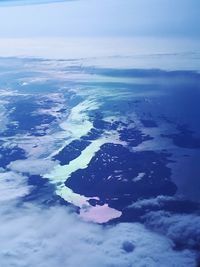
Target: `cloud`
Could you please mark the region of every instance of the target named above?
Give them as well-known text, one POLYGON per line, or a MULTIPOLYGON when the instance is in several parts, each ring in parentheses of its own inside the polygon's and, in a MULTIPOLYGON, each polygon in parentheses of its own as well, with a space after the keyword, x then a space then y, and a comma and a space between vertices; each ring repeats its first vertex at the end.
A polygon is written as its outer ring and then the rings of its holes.
POLYGON ((96 267, 128 267, 135 266, 139 267, 143 266, 154 267, 166 266, 171 267, 176 263, 176 266, 195 266, 195 256, 194 252, 188 250, 178 251, 173 250, 174 246, 173 242, 168 238, 162 235, 154 233, 146 228, 141 224, 135 223, 122 223, 115 225, 104 226, 81 221, 68 207, 59 205, 53 206, 40 205, 36 203, 32 204, 30 202, 22 203, 20 198, 29 193, 30 188, 26 184, 26 177, 17 174, 13 172, 3 172, 0 178, 0 192, 7 197, 1 198, 0 213, 0 258, 1 266, 8 267, 12 266, 15 267, 55 267, 60 266, 75 267, 79 266, 96 267))
POLYGON ((12 170, 19 173, 28 173, 31 175, 42 175, 48 172, 56 165, 56 161, 52 161, 47 159, 33 159, 29 158, 31 159, 12 161, 7 167, 12 170))
POLYGON ((184 247, 194 248, 198 248, 200 243, 200 215, 198 214, 172 214, 168 212, 162 211, 157 211, 155 212, 151 212, 144 216, 144 218, 146 221, 146 225, 151 228, 151 229, 164 234, 171 239, 176 243, 181 246, 184 247))
POLYGON ((1 241, 0 246, 0 261, 2 266, 6 267, 10 266, 21 267, 25 266, 52 267, 62 266, 75 267, 83 265, 89 267, 118 267, 143 266, 153 267, 160 266, 174 266, 174 262, 178 266, 195 266, 195 258, 193 253, 189 251, 178 252, 173 250, 173 244, 168 238, 151 232, 140 224, 135 224, 125 223, 106 227, 82 222, 65 207, 42 207, 30 205, 19 206, 8 204, 0 207, 0 225, 1 229, 0 236, 1 241), (126 243, 132 244, 133 249, 127 252, 124 247, 126 243))
POLYGON ((155 198, 143 199, 141 199, 139 200, 130 205, 129 208, 134 208, 138 209, 145 208, 150 206, 151 207, 162 207, 166 202, 171 201, 175 199, 174 197, 160 195, 155 198))
POLYGON ((16 200, 14 199, 22 197, 26 195, 30 192, 31 188, 30 186, 27 186, 27 177, 17 174, 13 172, 0 172, 0 202, 5 201, 16 200))

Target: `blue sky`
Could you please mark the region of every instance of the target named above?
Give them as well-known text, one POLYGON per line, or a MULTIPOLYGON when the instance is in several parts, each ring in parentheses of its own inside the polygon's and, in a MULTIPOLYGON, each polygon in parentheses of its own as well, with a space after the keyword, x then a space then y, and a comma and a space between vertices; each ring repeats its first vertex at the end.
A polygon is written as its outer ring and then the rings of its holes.
POLYGON ((0 37, 52 37, 59 36, 63 37, 74 36, 87 36, 91 37, 112 36, 126 36, 131 37, 142 36, 169 37, 167 36, 186 37, 200 37, 200 15, 199 17, 200 4, 200 0, 106 0, 82 0, 60 1, 39 0, 23 1, 6 0, 8 1, 0 1, 0 37), (45 4, 37 4, 45 1, 45 4))

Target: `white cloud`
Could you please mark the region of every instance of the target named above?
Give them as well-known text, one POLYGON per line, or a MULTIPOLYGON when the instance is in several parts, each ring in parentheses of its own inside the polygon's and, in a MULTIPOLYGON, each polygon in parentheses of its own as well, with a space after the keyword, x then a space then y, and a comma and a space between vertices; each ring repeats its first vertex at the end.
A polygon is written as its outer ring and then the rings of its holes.
POLYGON ((155 198, 143 199, 141 199, 139 200, 130 205, 129 208, 134 208, 138 209, 150 206, 153 207, 162 207, 165 202, 175 200, 175 198, 173 197, 160 195, 155 198))
POLYGON ((105 226, 83 222, 73 213, 67 207, 61 206, 50 207, 27 203, 21 204, 20 198, 28 193, 30 188, 26 186, 26 177, 10 172, 6 173, 1 173, 0 182, 0 189, 2 201, 0 207, 0 262, 2 267, 36 267, 56 267, 60 266, 75 267, 79 266, 96 267, 129 267, 134 266, 139 267, 146 266, 151 267, 174 266, 174 262, 178 266, 184 267, 195 266, 195 254, 189 250, 179 251, 173 251, 174 244, 170 239, 146 229, 142 224, 130 223, 123 223, 111 226, 105 226), (123 247, 126 242, 133 245, 134 249, 130 252, 126 252, 123 247))
POLYGON ((26 195, 30 192, 31 187, 28 187, 26 181, 27 183, 27 178, 24 176, 17 174, 13 172, 1 172, 0 175, 0 201, 8 201, 13 200, 17 198, 22 197, 26 195))
POLYGON ((158 211, 154 212, 151 212, 144 216, 146 220, 146 224, 153 229, 161 233, 163 233, 171 239, 178 243, 179 245, 191 247, 195 247, 199 246, 200 242, 200 215, 198 214, 172 214, 168 212, 162 211, 158 211))
POLYGON ((28 173, 32 175, 42 175, 48 172, 56 165, 56 161, 52 161, 47 159, 34 159, 28 158, 30 159, 22 160, 17 160, 10 163, 7 167, 12 170, 21 173, 28 173))
POLYGON ((13 266, 18 267, 23 267, 27 266, 32 267, 55 267, 62 266, 75 267, 79 266, 96 267, 119 267, 144 266, 152 267, 161 266, 174 266, 174 262, 178 267, 195 266, 195 262, 194 253, 187 251, 178 252, 173 250, 173 243, 168 239, 163 236, 153 233, 146 229, 140 224, 121 224, 105 227, 79 221, 77 217, 69 212, 66 207, 54 207, 48 208, 29 205, 18 207, 9 204, 0 207, 0 228, 1 226, 0 237, 1 241, 0 246, 0 261, 2 266, 7 267, 13 266), (131 242, 136 248, 132 252, 128 253, 123 250, 123 243, 127 241, 131 242))

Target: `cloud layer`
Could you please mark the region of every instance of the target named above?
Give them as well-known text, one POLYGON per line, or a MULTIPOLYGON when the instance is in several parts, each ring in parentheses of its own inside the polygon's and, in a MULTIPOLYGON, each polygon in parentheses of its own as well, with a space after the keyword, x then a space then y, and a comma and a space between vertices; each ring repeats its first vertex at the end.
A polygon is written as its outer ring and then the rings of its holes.
POLYGON ((71 267, 83 266, 92 267, 118 267, 143 266, 153 267, 162 266, 173 267, 175 261, 177 266, 195 266, 195 258, 192 252, 186 250, 179 252, 173 250, 173 244, 169 239, 146 230, 141 224, 120 224, 116 226, 108 227, 104 227, 87 223, 81 222, 65 208, 61 207, 55 207, 47 208, 30 205, 27 205, 16 208, 15 203, 1 205, 0 214, 0 223, 1 229, 0 236, 1 240, 0 249, 0 261, 2 266, 6 267, 10 266, 21 267, 29 266, 48 267, 66 266, 71 267), (123 248, 128 244, 132 244, 134 250, 129 252, 123 248))
MULTIPOLYGON (((75 267, 83 265, 89 267, 128 267, 135 266, 157 267, 164 266, 173 267, 175 262, 177 266, 185 267, 190 266, 195 266, 195 255, 192 251, 186 250, 178 251, 174 250, 174 243, 170 238, 155 233, 145 228, 142 224, 136 223, 122 223, 115 225, 105 226, 88 223, 82 221, 68 208, 64 206, 50 206, 40 205, 36 203, 32 204, 25 202, 23 205, 20 198, 30 193, 32 188, 27 185, 25 176, 21 176, 13 172, 3 172, 1 175, 0 191, 3 192, 0 199, 0 261, 2 266, 7 267, 36 267, 53 267, 62 266, 75 267)), ((183 230, 176 222, 176 233, 183 230)), ((160 219, 155 217, 157 222, 160 219)))
POLYGON ((146 223, 150 228, 155 230, 166 235, 180 246, 186 246, 186 245, 191 248, 199 249, 200 239, 200 228, 198 227, 200 224, 200 216, 196 214, 172 214, 168 212, 162 211, 157 211, 155 212, 150 212, 145 216, 144 216, 146 220, 146 223))

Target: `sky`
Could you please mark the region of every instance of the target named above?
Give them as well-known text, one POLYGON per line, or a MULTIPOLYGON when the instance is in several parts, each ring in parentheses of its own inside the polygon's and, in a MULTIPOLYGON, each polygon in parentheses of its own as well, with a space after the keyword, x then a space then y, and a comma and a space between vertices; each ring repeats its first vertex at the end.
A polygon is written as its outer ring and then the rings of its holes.
POLYGON ((35 0, 25 1, 5 0, 0 2, 0 38, 10 38, 21 37, 25 38, 34 37, 99 37, 125 37, 151 36, 158 37, 185 37, 189 38, 193 37, 200 38, 200 15, 199 17, 200 4, 200 0, 106 0, 87 0, 55 1, 45 0, 41 1, 35 0), (45 2, 45 4, 40 3, 45 2))

